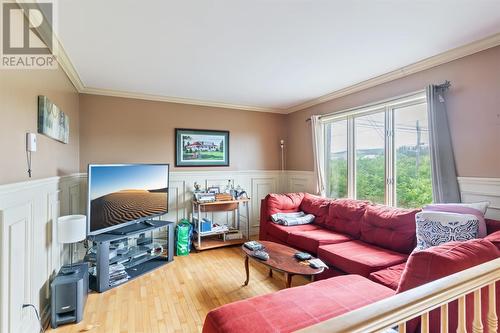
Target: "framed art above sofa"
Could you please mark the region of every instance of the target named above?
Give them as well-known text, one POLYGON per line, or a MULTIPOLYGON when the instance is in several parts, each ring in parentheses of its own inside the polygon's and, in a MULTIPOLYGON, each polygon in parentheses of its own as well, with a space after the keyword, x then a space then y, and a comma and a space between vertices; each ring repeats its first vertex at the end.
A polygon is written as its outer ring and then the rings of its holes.
POLYGON ((219 130, 182 129, 178 127, 175 131, 175 139, 176 143, 175 150, 175 163, 176 167, 186 167, 229 166, 229 131, 219 130))

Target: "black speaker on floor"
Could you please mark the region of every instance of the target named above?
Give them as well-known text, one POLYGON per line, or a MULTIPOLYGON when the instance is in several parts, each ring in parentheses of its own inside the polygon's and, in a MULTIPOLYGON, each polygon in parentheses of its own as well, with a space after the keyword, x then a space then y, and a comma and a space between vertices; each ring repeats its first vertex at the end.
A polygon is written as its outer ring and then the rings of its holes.
POLYGON ((55 328, 62 324, 71 323, 77 323, 81 321, 83 317, 83 312, 88 292, 88 281, 89 283, 88 267, 88 263, 80 263, 72 266, 76 271, 72 273, 68 273, 64 274, 60 271, 58 275, 54 279, 51 284, 51 324, 52 328, 55 328))

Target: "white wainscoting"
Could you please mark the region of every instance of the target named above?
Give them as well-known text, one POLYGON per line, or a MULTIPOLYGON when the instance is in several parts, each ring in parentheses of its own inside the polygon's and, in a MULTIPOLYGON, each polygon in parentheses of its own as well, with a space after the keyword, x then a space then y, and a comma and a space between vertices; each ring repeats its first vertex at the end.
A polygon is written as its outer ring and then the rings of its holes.
POLYGON ((62 248, 57 242, 54 222, 60 214, 73 214, 82 212, 80 203, 81 179, 79 175, 64 177, 57 177, 0 186, 0 263, 1 267, 0 282, 0 332, 11 333, 38 332, 38 323, 32 308, 21 309, 23 304, 34 304, 39 310, 44 321, 48 319, 50 311, 50 293, 49 282, 54 273, 59 269, 64 255, 62 248))
POLYGON ((486 216, 487 217, 493 219, 500 220, 500 178, 487 178, 465 177, 458 177, 461 194, 462 202, 468 202, 489 201, 490 203, 486 216))
MULTIPOLYGON (((68 255, 58 243, 56 238, 55 221, 61 215, 85 213, 86 207, 87 174, 76 174, 71 176, 50 178, 6 185, 0 185, 0 316, 0 332, 11 333, 38 332, 38 324, 32 308, 22 309, 22 304, 34 304, 40 311, 43 321, 47 322, 50 311, 50 294, 49 281, 58 270, 68 255)), ((313 173, 296 171, 285 172, 277 171, 256 171, 191 171, 171 173, 169 199, 169 212, 164 218, 174 221, 189 217, 194 182, 198 182, 203 187, 214 186, 225 187, 229 179, 246 190, 251 198, 250 211, 251 234, 258 234, 260 214, 260 201, 270 192, 309 191, 313 173)), ((215 215, 214 219, 227 219, 227 213, 215 215)), ((246 221, 242 220, 242 231, 246 231, 246 221)))
POLYGON ((287 171, 286 179, 287 183, 286 188, 288 192, 308 192, 312 193, 314 190, 314 177, 313 172, 309 171, 287 171))

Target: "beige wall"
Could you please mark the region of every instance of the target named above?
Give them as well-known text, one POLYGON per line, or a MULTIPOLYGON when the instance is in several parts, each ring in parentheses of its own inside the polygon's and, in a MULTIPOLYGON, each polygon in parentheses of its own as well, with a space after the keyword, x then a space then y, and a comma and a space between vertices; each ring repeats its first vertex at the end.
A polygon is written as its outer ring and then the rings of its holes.
POLYGON ((38 150, 33 155, 32 159, 33 179, 70 174, 78 171, 79 165, 79 135, 78 94, 61 68, 56 70, 0 70, 0 184, 3 184, 28 180, 25 144, 25 136, 27 132, 37 132, 37 121, 38 95, 45 95, 60 107, 70 117, 70 133, 69 144, 64 144, 37 133, 38 150))
MULTIPOLYGON (((162 163, 167 162, 174 166, 174 143, 175 128, 189 128, 230 130, 230 167, 212 167, 208 170, 273 170, 280 169, 279 140, 285 136, 285 115, 235 110, 133 99, 82 94, 80 98, 80 171, 85 172, 88 163, 162 163)), ((200 168, 177 168, 177 170, 200 170, 200 168)))
POLYGON ((311 107, 288 115, 286 120, 288 136, 287 167, 291 170, 313 170, 313 163, 310 126, 305 120, 313 114, 322 114, 346 109, 420 90, 430 83, 440 83, 450 79, 452 86, 447 96, 447 106, 458 174, 459 176, 480 177, 500 177, 500 46, 452 62, 362 91, 311 107))

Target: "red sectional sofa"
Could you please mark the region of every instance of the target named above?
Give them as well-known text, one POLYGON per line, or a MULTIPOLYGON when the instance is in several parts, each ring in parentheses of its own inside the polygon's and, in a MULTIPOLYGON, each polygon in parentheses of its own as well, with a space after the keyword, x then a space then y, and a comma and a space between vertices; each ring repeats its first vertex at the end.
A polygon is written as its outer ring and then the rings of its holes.
POLYGON ((406 262, 409 255, 416 245, 415 228, 415 215, 419 210, 398 209, 380 205, 373 205, 367 201, 344 199, 333 200, 322 198, 305 193, 291 193, 289 194, 271 194, 263 200, 261 207, 260 239, 273 241, 288 245, 314 254, 338 271, 351 274, 357 274, 368 278, 371 273, 406 262), (314 224, 288 227, 271 223, 270 216, 278 212, 293 212, 299 210, 316 215, 314 224))
MULTIPOLYGON (((419 210, 399 209, 358 200, 344 199, 327 199, 305 193, 269 194, 261 203, 260 239, 277 242, 315 254, 331 267, 319 279, 326 279, 300 287, 283 290, 267 295, 252 298, 226 305, 212 311, 208 314, 203 327, 203 333, 228 332, 290 332, 325 320, 393 295, 465 269, 500 257, 500 221, 487 220, 488 234, 487 238, 463 242, 452 242, 411 254, 416 244, 415 225, 415 215, 419 210), (313 224, 294 226, 283 226, 272 223, 270 217, 273 213, 298 211, 314 214, 316 218, 313 224)), ((439 313, 432 312, 431 317, 431 332, 439 328, 439 313)), ((407 324, 407 332, 418 332, 419 320, 407 324)), ((450 333, 456 326, 455 312, 450 311, 450 333)), ((500 285, 497 289, 497 310, 500 314, 500 285)), ((487 304, 486 293, 482 304, 487 304)))

